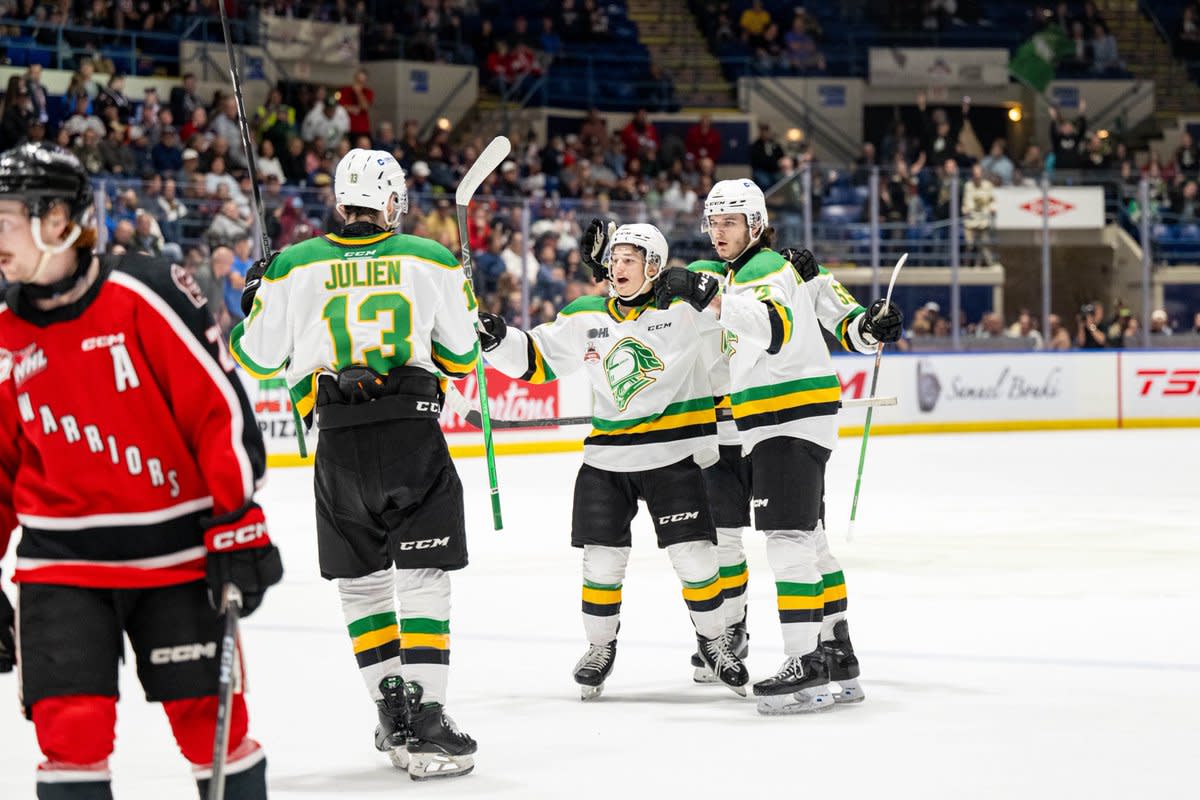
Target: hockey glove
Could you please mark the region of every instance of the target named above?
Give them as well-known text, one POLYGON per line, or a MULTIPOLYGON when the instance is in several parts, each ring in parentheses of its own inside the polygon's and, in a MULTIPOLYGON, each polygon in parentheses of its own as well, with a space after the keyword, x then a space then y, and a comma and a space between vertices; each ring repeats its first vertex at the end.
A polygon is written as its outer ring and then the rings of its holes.
POLYGON ((701 272, 694 272, 682 267, 671 267, 659 276, 655 283, 654 289, 657 309, 667 309, 674 298, 678 297, 689 303, 698 311, 703 311, 719 291, 718 280, 712 274, 701 272))
POLYGON ((243 595, 241 616, 249 616, 260 604, 267 588, 281 581, 283 570, 279 550, 269 539, 262 509, 256 504, 252 503, 240 510, 201 522, 205 529, 205 545, 208 550, 206 572, 211 604, 219 611, 225 583, 233 583, 243 595))
POLYGON ((608 279, 608 271, 602 260, 609 241, 617 230, 614 222, 593 218, 581 239, 581 260, 592 271, 594 282, 600 282, 608 279))
POLYGON ((780 251, 780 255, 787 259, 800 278, 801 282, 810 282, 819 275, 819 265, 810 251, 805 249, 786 248, 780 251))
POLYGON ((16 656, 14 631, 15 623, 14 610, 5 594, 0 590, 0 673, 9 672, 14 668, 16 656))
POLYGON ((860 319, 860 331, 864 336, 868 335, 878 342, 892 343, 900 339, 903 326, 903 314, 895 304, 888 304, 887 310, 880 313, 886 302, 883 298, 875 301, 867 311, 860 319))
POLYGON ((507 325, 502 316, 482 311, 478 312, 479 324, 477 331, 482 350, 487 353, 493 350, 505 339, 507 331, 507 325))
POLYGON ((275 251, 267 256, 258 260, 246 271, 244 288, 241 297, 240 305, 244 316, 249 316, 253 307, 253 303, 256 293, 261 285, 263 277, 269 268, 271 263, 279 253, 275 251))

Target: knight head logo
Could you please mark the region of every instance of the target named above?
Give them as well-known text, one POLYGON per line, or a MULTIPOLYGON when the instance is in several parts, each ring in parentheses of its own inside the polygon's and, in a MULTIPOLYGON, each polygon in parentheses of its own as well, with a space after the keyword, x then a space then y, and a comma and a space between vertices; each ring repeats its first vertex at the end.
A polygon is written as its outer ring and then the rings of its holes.
POLYGON ((619 410, 624 411, 635 396, 657 380, 648 373, 664 370, 664 365, 661 359, 645 344, 631 337, 626 337, 617 343, 609 352, 604 361, 604 366, 612 394, 619 410))

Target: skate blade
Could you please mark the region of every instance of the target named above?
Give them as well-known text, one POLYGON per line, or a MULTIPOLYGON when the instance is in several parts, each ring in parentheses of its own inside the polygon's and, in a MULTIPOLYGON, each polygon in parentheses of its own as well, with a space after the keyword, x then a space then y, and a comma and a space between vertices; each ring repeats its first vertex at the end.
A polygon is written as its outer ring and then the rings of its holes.
POLYGON ((604 687, 604 683, 597 686, 580 685, 580 693, 582 701, 589 701, 594 700, 602 694, 604 687))
POLYGON ((822 713, 833 709, 835 705, 834 698, 827 686, 802 690, 798 692, 789 694, 758 696, 757 712, 764 715, 784 715, 814 713, 822 713))
POLYGON ((387 751, 388 756, 393 766, 401 770, 407 771, 410 764, 411 758, 405 746, 401 746, 387 751))
POLYGON ((707 684, 705 685, 720 683, 714 674, 707 666, 695 667, 693 679, 695 683, 700 684, 707 684))
POLYGON ((457 777, 466 775, 473 771, 474 765, 473 755, 453 756, 441 753, 409 753, 410 760, 407 769, 410 778, 415 781, 457 777))
POLYGON ((856 679, 849 679, 843 682, 838 682, 839 690, 832 693, 836 704, 845 705, 862 702, 865 698, 865 694, 856 679))

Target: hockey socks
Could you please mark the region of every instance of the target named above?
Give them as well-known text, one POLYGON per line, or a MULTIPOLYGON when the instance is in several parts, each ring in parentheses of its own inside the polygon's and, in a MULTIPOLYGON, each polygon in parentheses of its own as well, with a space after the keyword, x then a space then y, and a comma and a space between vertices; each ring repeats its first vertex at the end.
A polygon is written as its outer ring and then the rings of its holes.
POLYGON ((616 639, 622 596, 622 585, 631 548, 588 545, 584 547, 583 565, 582 610, 583 625, 588 642, 594 645, 605 645, 616 639))

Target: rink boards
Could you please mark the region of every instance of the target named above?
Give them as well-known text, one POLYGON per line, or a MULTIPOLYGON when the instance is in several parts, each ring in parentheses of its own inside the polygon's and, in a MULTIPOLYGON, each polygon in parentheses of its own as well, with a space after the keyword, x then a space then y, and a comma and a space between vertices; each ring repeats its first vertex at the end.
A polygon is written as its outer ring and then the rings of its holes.
MULTIPOLYGON (((877 395, 898 397, 898 405, 875 409, 871 430, 872 435, 1020 430, 1200 426, 1200 351, 1155 350, 1131 352, 1014 353, 994 354, 886 354, 882 362, 877 395)), ((534 419, 591 414, 590 388, 581 371, 544 386, 524 384, 489 369, 487 377, 491 414, 498 419, 534 419)), ((266 443, 271 467, 308 463, 316 443, 315 431, 308 434, 309 459, 299 457, 291 407, 282 382, 258 382, 244 376, 266 443)), ((581 450, 586 425, 495 432, 496 451, 503 455, 581 450)), ((847 355, 835 359, 844 399, 869 397, 873 358, 847 355)), ((482 435, 455 415, 446 414, 441 421, 455 458, 483 455, 482 435)), ((838 420, 842 436, 861 436, 866 411, 844 410, 838 420)), ((478 394, 474 375, 457 383, 464 396, 474 399, 478 394)))

